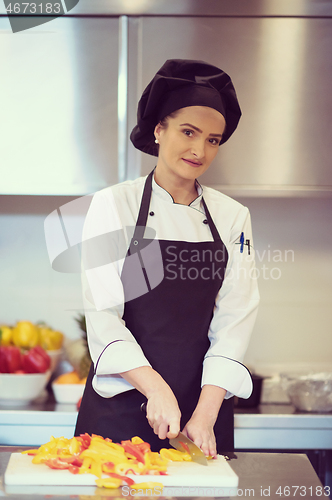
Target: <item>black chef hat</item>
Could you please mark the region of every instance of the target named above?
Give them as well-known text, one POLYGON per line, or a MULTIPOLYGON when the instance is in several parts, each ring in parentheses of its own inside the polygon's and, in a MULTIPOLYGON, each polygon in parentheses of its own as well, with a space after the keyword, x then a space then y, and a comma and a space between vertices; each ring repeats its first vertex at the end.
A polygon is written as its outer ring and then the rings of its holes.
POLYGON ((179 109, 190 106, 207 106, 217 110, 225 117, 226 125, 220 144, 226 142, 238 125, 241 113, 235 90, 230 77, 220 69, 203 61, 174 59, 166 61, 145 89, 138 104, 137 119, 137 124, 131 132, 130 139, 136 148, 151 155, 158 156, 158 147, 155 143, 154 131, 155 127, 160 121, 171 113, 179 109))

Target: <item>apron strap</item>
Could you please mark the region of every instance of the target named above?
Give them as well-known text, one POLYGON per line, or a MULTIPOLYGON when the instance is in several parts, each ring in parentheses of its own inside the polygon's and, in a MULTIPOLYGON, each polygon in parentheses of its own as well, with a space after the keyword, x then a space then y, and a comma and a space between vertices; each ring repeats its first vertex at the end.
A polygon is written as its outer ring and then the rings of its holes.
POLYGON ((208 223, 215 242, 217 241, 221 241, 221 238, 217 229, 214 223, 207 206, 203 197, 202 196, 202 201, 208 223))
POLYGON ((147 221, 150 202, 152 190, 152 181, 154 169, 148 176, 145 182, 140 208, 133 237, 134 240, 141 239, 143 238, 147 221))

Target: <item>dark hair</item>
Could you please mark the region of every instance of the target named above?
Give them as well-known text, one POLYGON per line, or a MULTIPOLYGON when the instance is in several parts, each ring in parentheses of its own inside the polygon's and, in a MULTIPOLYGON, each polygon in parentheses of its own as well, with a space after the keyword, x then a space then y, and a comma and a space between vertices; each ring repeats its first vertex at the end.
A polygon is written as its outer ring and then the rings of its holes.
POLYGON ((170 118, 175 118, 180 110, 181 109, 178 109, 171 113, 166 116, 159 122, 162 127, 163 128, 167 128, 168 124, 169 117, 170 118))
MULTIPOLYGON (((149 142, 145 148, 144 152, 148 153, 149 154, 154 154, 154 156, 158 156, 159 152, 159 144, 155 143, 154 139, 149 142), (152 151, 153 149, 154 153, 148 152, 152 151)), ((162 128, 166 129, 168 125, 168 120, 171 118, 175 118, 177 115, 179 111, 179 109, 178 109, 161 119, 159 123, 160 124, 162 128)))

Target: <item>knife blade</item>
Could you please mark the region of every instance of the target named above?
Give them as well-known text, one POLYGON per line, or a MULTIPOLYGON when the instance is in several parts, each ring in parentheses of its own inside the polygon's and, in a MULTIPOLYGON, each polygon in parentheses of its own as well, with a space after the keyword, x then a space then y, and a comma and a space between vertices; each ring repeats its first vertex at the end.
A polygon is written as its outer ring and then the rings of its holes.
MULTIPOLYGON (((184 434, 180 432, 177 437, 169 440, 170 445, 176 449, 180 451, 189 453, 191 457, 192 461, 193 461, 202 465, 207 466, 208 462, 205 455, 201 449, 189 438, 184 434)), ((140 408, 142 412, 146 414, 146 410, 147 404, 146 402, 142 403, 140 408)))
POLYGON ((192 461, 193 461, 202 465, 207 466, 208 462, 206 457, 202 450, 189 438, 184 434, 180 432, 177 437, 169 440, 170 445, 176 449, 183 452, 187 452, 190 454, 192 461))

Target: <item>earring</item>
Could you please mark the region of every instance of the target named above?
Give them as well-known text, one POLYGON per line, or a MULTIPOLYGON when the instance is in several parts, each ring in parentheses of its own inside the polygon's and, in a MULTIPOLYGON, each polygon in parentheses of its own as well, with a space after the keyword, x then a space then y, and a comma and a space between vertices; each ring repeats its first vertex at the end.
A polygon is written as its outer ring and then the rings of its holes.
POLYGON ((159 144, 159 143, 158 139, 155 139, 155 143, 158 144, 159 144))

